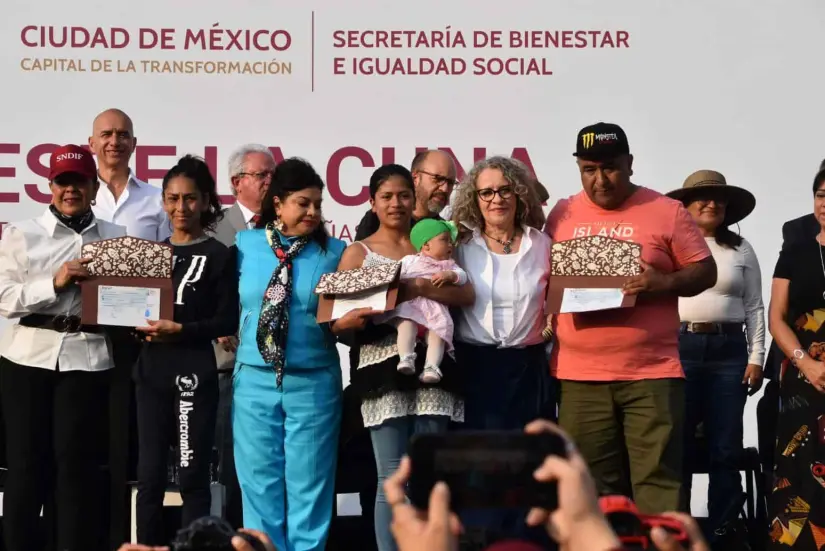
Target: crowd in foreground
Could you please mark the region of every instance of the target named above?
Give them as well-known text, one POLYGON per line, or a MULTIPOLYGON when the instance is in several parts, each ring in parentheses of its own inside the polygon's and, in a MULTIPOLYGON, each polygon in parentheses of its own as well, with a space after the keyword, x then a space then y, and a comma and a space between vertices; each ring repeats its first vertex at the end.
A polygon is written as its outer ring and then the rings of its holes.
MULTIPOLYGON (((377 476, 373 518, 380 551, 399 548, 391 528, 398 503, 388 491, 414 434, 463 430, 520 430, 534 419, 555 419, 572 436, 602 495, 630 495, 644 514, 689 510, 692 469, 699 425, 710 450, 709 539, 725 534, 726 512, 742 491, 737 468, 745 400, 762 385, 766 333, 759 264, 750 243, 729 228, 753 212, 756 198, 715 171, 698 170, 666 195, 632 182, 634 159, 622 128, 602 122, 579 131, 574 152, 583 191, 557 203, 546 217, 541 205, 550 195, 524 164, 508 156, 482 159, 458 182, 453 159, 439 151, 422 151, 407 168, 393 163, 376 169, 369 181, 370 205, 350 246, 326 234, 322 213, 324 182, 309 162, 295 157, 277 163, 265 146, 244 146, 230 157, 229 175, 237 203, 224 210, 212 175, 203 159, 184 155, 165 175, 160 190, 137 180, 127 166, 136 143, 132 121, 120 110, 108 110, 96 117, 88 150, 72 145, 57 148, 50 160, 51 205, 40 217, 10 224, 0 239, 0 315, 15 320, 0 340, 0 394, 5 422, 9 474, 4 497, 5 538, 9 549, 24 549, 49 493, 55 494, 56 543, 60 549, 97 549, 102 541, 104 471, 117 494, 129 427, 130 389, 133 383, 137 431, 137 540, 144 545, 164 544, 162 508, 170 450, 174 450, 184 525, 209 514, 211 451, 221 450, 221 478, 227 490, 226 515, 234 524, 265 533, 279 550, 321 550, 326 544, 333 512, 338 448, 350 427, 369 433, 377 476), (81 322, 80 285, 90 274, 82 245, 124 236, 160 242, 173 250, 174 315, 125 330, 81 322), (390 312, 360 308, 328 323, 319 323, 316 287, 324 274, 373 273, 399 266, 399 307, 390 312), (622 291, 634 306, 554 315, 546 305, 551 282, 570 260, 570 268, 596 274, 629 269, 622 291), (349 345, 354 412, 344 408, 338 343, 349 345), (617 243, 638 255, 603 254, 617 243)), ((825 279, 825 171, 820 170, 813 181, 814 213, 787 227, 800 227, 798 240, 787 239, 774 273, 768 324, 781 360, 779 402, 773 404, 775 450, 767 470, 773 474, 768 535, 772 548, 816 549, 825 531, 819 499, 824 487, 818 426, 825 383, 822 342, 825 279)), ((506 510, 461 514, 461 525, 487 530, 491 541, 517 538, 550 546, 547 530, 523 522, 528 511, 506 510)), ((113 519, 125 517, 117 498, 111 502, 113 519)))
MULTIPOLYGON (((618 531, 614 529, 599 507, 595 484, 585 462, 572 441, 553 422, 538 420, 525 426, 525 432, 535 434, 550 432, 561 435, 568 443, 566 457, 548 456, 534 474, 536 481, 558 484, 558 508, 551 511, 535 508, 530 510, 524 522, 542 527, 558 546, 559 551, 620 551, 624 548, 618 531)), ((391 530, 400 551, 458 551, 460 534, 464 531, 461 520, 450 508, 450 488, 443 483, 437 484, 431 494, 427 511, 414 509, 407 501, 405 493, 411 470, 410 459, 404 456, 397 471, 385 482, 385 490, 393 507, 391 530)), ((680 543, 671 532, 660 527, 653 527, 647 536, 634 543, 640 548, 663 551, 711 551, 696 521, 686 513, 670 512, 663 515, 681 523, 688 538, 688 543, 680 543)), ((540 551, 544 548, 518 540, 509 540, 494 544, 485 551, 540 551)), ((240 531, 256 538, 267 551, 277 551, 267 535, 259 531, 242 529, 240 531)), ((119 551, 169 551, 169 547, 153 547, 136 544, 124 544, 119 551)), ((231 540, 235 551, 256 551, 248 541, 236 536, 231 540)))

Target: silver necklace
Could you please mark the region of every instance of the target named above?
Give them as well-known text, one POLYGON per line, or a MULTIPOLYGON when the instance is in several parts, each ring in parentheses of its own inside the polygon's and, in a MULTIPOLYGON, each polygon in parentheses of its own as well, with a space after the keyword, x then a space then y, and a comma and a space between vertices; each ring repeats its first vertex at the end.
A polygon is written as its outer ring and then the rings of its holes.
MULTIPOLYGON (((823 258, 822 246, 820 243, 818 237, 817 239, 817 244, 818 246, 821 263, 823 274, 824 278, 825 276, 825 258, 823 258)), ((822 294, 823 298, 824 300, 825 298, 825 290, 822 294)))

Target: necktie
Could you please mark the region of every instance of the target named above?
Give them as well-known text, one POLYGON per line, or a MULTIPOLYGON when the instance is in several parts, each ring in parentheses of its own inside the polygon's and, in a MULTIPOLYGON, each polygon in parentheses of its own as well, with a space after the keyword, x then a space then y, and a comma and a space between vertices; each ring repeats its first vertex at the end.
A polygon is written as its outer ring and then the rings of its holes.
POLYGON ((261 217, 259 214, 256 214, 251 218, 250 223, 251 228, 253 228, 257 227, 258 222, 260 221, 261 217))

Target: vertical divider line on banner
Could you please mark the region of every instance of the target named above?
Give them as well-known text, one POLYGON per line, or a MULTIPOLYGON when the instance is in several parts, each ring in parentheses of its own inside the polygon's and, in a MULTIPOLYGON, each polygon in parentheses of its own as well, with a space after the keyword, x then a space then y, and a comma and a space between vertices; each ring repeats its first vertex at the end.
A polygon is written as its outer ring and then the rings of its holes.
POLYGON ((314 92, 315 88, 315 12, 313 9, 311 12, 311 43, 310 47, 311 59, 311 91, 314 92))

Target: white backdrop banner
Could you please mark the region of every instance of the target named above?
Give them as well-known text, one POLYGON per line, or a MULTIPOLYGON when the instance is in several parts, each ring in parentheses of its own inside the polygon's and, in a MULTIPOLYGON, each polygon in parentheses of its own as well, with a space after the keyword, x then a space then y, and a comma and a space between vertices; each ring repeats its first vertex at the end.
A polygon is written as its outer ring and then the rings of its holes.
MULTIPOLYGON (((694 169, 721 170, 732 184, 749 188, 757 197, 756 211, 741 224, 741 231, 753 244, 762 265, 766 305, 771 275, 781 241, 781 223, 812 210, 811 180, 825 153, 821 36, 825 7, 819 0, 763 0, 758 7, 747 1, 673 3, 650 0, 564 2, 560 1, 423 0, 413 3, 307 1, 143 0, 136 2, 5 0, 0 21, 0 225, 40 213, 49 199, 45 167, 56 144, 87 142, 95 114, 114 106, 132 116, 139 145, 131 162, 138 177, 156 185, 178 156, 191 152, 206 158, 228 203, 231 199, 226 163, 231 150, 246 142, 270 145, 277 157, 301 156, 311 161, 328 184, 324 208, 331 233, 348 241, 368 202, 368 178, 374 168, 390 161, 408 165, 417 149, 438 147, 454 155, 461 176, 475 161, 491 154, 514 155, 531 166, 556 200, 581 189, 572 155, 578 129, 601 119, 623 125, 636 158, 634 182, 664 192, 679 186, 694 169)), ((749 399, 745 443, 755 445, 754 398, 749 399)))

